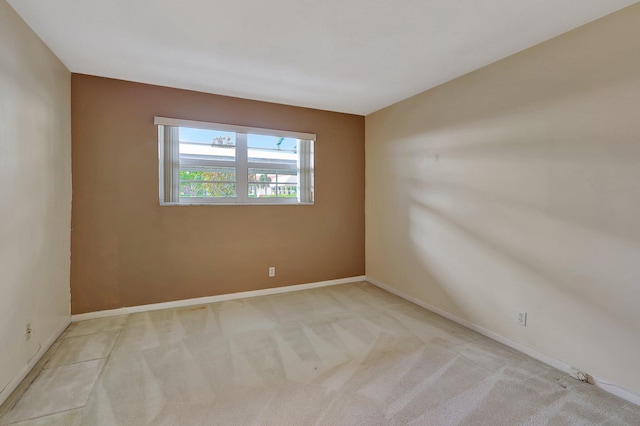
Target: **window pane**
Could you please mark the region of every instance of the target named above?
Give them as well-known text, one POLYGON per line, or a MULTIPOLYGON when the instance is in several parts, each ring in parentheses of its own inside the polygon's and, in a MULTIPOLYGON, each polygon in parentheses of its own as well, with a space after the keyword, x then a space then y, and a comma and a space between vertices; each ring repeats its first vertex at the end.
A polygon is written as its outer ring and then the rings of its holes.
POLYGON ((231 198, 236 197, 236 183, 198 183, 194 182, 184 183, 180 182, 180 198, 191 198, 195 197, 202 198, 231 198))
POLYGON ((272 169, 265 169, 249 168, 248 173, 248 178, 249 182, 264 182, 268 183, 275 180, 275 176, 277 173, 277 171, 272 169))
POLYGON ((180 197, 187 198, 192 197, 219 198, 236 197, 236 172, 235 168, 229 167, 215 167, 193 166, 180 169, 180 197))
POLYGON ((289 164, 293 165, 297 164, 297 139, 293 138, 276 137, 253 134, 247 134, 248 162, 260 162, 280 164, 289 164))
POLYGON ((272 198, 276 196, 276 187, 270 183, 275 182, 277 171, 268 169, 263 169, 249 168, 248 173, 248 194, 249 198, 272 198))
POLYGON ((297 196, 297 185, 285 184, 278 184, 277 187, 277 197, 280 198, 296 198, 297 196))
POLYGON ((297 170, 278 170, 275 182, 279 184, 285 184, 294 185, 294 186, 298 184, 298 175, 297 170))
POLYGON ((248 194, 249 198, 276 198, 277 186, 276 184, 270 184, 266 183, 260 184, 256 184, 250 183, 248 187, 248 194))
POLYGON ((188 181, 192 180, 199 181, 236 182, 236 169, 233 167, 218 167, 196 166, 190 166, 186 167, 182 166, 180 170, 180 181, 188 181))
POLYGON ((255 168, 250 168, 248 172, 248 179, 249 183, 248 194, 249 198, 296 198, 298 187, 298 176, 296 170, 261 169, 255 168))
POLYGON ((180 159, 212 160, 235 161, 236 155, 236 135, 232 132, 228 132, 212 130, 181 127, 179 129, 179 137, 180 141, 179 146, 180 159))

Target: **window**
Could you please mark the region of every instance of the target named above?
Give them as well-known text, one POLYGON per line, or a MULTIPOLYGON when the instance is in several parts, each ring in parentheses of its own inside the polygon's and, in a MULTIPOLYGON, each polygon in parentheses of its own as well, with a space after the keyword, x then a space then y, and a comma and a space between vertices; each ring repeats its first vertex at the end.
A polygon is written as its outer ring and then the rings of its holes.
POLYGON ((160 204, 313 204, 314 196, 313 150, 315 135, 303 133, 156 117, 159 138, 160 204))

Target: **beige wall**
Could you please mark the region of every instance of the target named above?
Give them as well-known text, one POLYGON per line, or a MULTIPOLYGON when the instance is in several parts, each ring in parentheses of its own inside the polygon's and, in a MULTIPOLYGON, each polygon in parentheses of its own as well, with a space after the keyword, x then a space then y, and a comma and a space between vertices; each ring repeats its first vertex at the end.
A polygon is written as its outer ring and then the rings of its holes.
POLYGON ((366 275, 404 293, 635 392, 640 393, 640 202, 640 5, 636 5, 366 117, 366 275), (516 309, 526 310, 530 317, 526 328, 515 324, 516 309))
POLYGON ((74 189, 72 229, 72 313, 78 313, 351 277, 364 274, 364 117, 246 100, 75 74, 72 78, 73 179, 74 189), (154 115, 177 118, 315 133, 315 206, 158 206, 157 130, 153 123, 154 115), (268 279, 268 266, 277 266, 277 277, 268 279))
POLYGON ((69 282, 71 186, 70 93, 70 73, 29 28, 4 0, 0 0, 0 194, 0 351, 0 403, 4 400, 26 372, 30 361, 43 352, 69 320, 69 282), (25 325, 30 322, 34 332, 28 343, 25 338, 25 325))

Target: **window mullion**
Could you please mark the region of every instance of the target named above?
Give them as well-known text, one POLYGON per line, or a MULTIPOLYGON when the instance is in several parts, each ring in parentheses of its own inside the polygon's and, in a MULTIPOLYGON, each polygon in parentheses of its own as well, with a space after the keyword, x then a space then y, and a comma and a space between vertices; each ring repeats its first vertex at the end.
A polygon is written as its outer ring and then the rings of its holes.
POLYGON ((236 164, 237 168, 236 172, 237 192, 238 202, 248 202, 248 161, 247 138, 247 133, 236 133, 236 164))

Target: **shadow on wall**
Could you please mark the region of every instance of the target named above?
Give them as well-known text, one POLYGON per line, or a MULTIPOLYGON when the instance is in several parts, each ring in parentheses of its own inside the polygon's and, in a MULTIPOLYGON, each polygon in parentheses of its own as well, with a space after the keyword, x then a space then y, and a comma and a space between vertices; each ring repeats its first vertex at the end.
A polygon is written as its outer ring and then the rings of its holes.
MULTIPOLYGON (((425 132, 402 136, 391 148, 390 157, 396 180, 393 185, 399 206, 399 223, 405 224, 400 240, 412 242, 413 263, 420 264, 420 272, 448 298, 448 302, 473 322, 478 312, 524 305, 548 317, 546 324, 560 341, 565 334, 552 330, 554 321, 564 322, 560 328, 577 332, 574 343, 589 351, 602 351, 603 343, 610 339, 611 329, 633 341, 632 331, 640 328, 640 318, 637 314, 638 291, 633 284, 640 281, 640 227, 637 223, 640 211, 640 145, 637 141, 640 125, 632 116, 640 87, 638 78, 591 87, 585 92, 560 92, 543 100, 538 94, 507 115, 502 108, 488 111, 479 107, 479 116, 473 119, 469 108, 444 127, 421 126, 425 132), (554 303, 545 304, 538 295, 545 293, 554 297, 554 303), (603 325, 597 330, 590 327, 594 320, 603 325), (564 315, 557 312, 565 303, 568 308, 564 315), (584 321, 584 315, 592 316, 591 321, 584 321)), ((439 105, 455 117, 454 105, 439 105)), ((501 324, 484 323, 489 329, 500 330, 501 324)))
MULTIPOLYGON (((633 364, 633 353, 640 351, 638 310, 640 271, 640 156, 638 104, 640 93, 640 36, 623 24, 600 32, 597 22, 587 34, 571 33, 385 109, 367 119, 372 141, 369 167, 376 171, 368 180, 372 218, 381 229, 367 229, 376 259, 385 256, 385 266, 376 268, 373 278, 390 279, 403 291, 447 311, 555 357, 601 371, 603 375, 637 388, 640 372, 629 373, 627 367, 633 364), (526 333, 515 324, 515 311, 518 307, 535 312, 526 333)), ((634 20, 639 13, 631 13, 621 18, 634 20)))
MULTIPOLYGON (((638 275, 637 259, 640 259, 640 245, 615 236, 609 236, 533 211, 522 210, 505 200, 497 200, 460 188, 449 188, 445 185, 421 185, 413 183, 407 231, 410 236, 416 258, 426 270, 441 278, 435 282, 447 283, 446 288, 465 287, 469 282, 480 289, 487 287, 482 283, 488 278, 483 272, 490 272, 493 285, 502 283, 502 293, 479 293, 479 301, 485 306, 500 305, 497 301, 510 298, 510 288, 516 283, 535 283, 528 291, 535 292, 545 286, 564 293, 565 299, 588 305, 597 310, 601 316, 630 327, 639 327, 635 308, 637 302, 630 293, 626 298, 611 294, 611 289, 624 286, 626 275, 612 284, 608 268, 628 270, 633 267, 638 275), (451 209, 437 199, 445 192, 448 196, 463 199, 467 210, 490 210, 485 220, 478 220, 480 213, 471 217, 458 209, 451 209), (572 250, 565 249, 567 241, 576 245, 572 250), (456 242, 447 244, 438 244, 439 239, 456 242), (622 257, 611 254, 622 253, 622 257), (500 280, 494 275, 500 273, 500 280)), ((580 318, 576 318, 575 326, 580 328, 580 318)))

